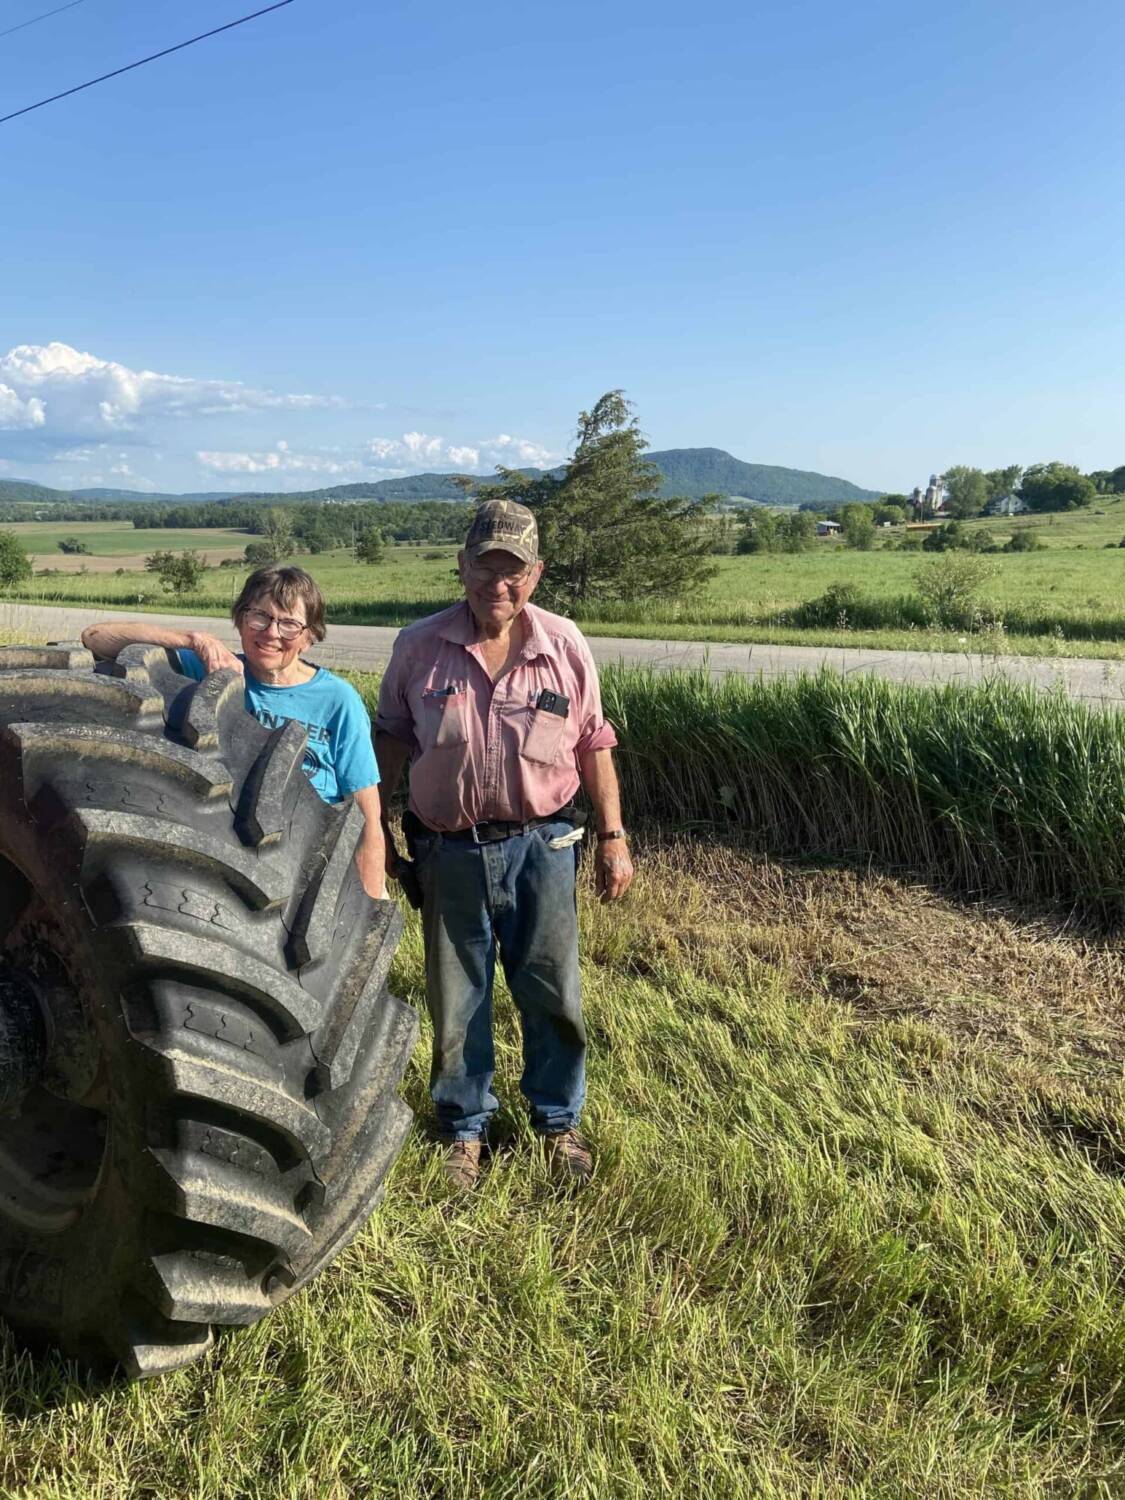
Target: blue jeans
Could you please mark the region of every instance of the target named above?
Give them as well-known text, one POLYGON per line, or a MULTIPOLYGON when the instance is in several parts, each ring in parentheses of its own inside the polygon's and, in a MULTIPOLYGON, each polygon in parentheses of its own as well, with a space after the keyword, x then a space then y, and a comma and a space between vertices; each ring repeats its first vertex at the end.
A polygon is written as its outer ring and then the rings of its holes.
POLYGON ((481 1137, 499 1104, 491 1088, 495 1066, 492 1030, 492 992, 497 953, 519 1012, 523 1039, 523 1071, 520 1084, 535 1129, 548 1135, 576 1126, 585 1094, 585 1034, 580 999, 575 885, 577 845, 551 850, 549 841, 572 831, 569 822, 553 821, 527 833, 486 845, 424 833, 414 837, 414 852, 423 893, 422 915, 426 960, 427 998, 434 1028, 431 1086, 439 1133, 447 1140, 481 1137))

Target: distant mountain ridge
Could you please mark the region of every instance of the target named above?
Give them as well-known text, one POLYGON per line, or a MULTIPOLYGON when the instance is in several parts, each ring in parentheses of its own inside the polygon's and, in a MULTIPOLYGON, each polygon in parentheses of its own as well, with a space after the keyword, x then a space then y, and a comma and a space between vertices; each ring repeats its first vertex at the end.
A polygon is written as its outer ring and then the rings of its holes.
MULTIPOLYGON (((880 491, 865 489, 839 477, 779 466, 747 463, 718 448, 686 448, 648 452, 645 456, 662 474, 661 495, 699 499, 706 495, 737 496, 767 505, 830 504, 879 498, 880 491)), ((465 500, 465 493, 452 473, 425 473, 384 480, 351 484, 298 492, 234 492, 224 490, 203 493, 169 494, 103 488, 58 491, 31 482, 0 480, 0 502, 22 501, 46 505, 73 500, 112 503, 201 503, 214 500, 310 502, 465 500)), ((535 478, 544 473, 542 469, 526 468, 522 471, 535 478)), ((482 484, 490 481, 490 476, 466 476, 482 484)), ((561 473, 561 467, 547 472, 561 473)))
POLYGON ((0 479, 0 503, 39 503, 46 505, 77 501, 92 503, 128 503, 141 502, 190 504, 226 500, 233 493, 227 489, 208 492, 178 493, 139 491, 116 488, 89 488, 69 490, 58 490, 32 481, 0 479))
POLYGON ((785 467, 745 462, 718 448, 687 448, 648 453, 646 457, 660 469, 664 479, 661 493, 666 496, 679 495, 697 499, 708 494, 742 497, 773 505, 795 505, 805 502, 837 503, 877 499, 882 492, 863 488, 841 478, 785 467))
POLYGON ((71 492, 76 498, 94 501, 102 501, 111 502, 144 499, 156 502, 201 503, 224 500, 230 497, 231 492, 227 490, 183 493, 141 492, 116 488, 83 488, 71 492))

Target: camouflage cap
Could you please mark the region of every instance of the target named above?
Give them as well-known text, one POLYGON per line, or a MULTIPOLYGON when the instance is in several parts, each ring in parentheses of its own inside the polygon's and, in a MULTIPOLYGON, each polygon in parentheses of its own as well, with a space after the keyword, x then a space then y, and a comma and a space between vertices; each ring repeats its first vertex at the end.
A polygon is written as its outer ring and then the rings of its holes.
POLYGON ((475 514, 467 536, 464 551, 470 562, 489 550, 503 550, 530 564, 538 561, 538 534, 536 520, 531 510, 517 502, 505 500, 492 500, 482 504, 475 514))

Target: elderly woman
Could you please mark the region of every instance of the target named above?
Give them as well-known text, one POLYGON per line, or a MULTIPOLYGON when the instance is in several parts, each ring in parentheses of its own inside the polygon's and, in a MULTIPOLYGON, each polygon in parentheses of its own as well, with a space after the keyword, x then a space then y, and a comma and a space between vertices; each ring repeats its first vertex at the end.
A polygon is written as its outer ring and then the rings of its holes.
POLYGON ((271 565, 251 573, 231 611, 243 650, 236 656, 216 637, 208 633, 112 619, 89 626, 82 632, 82 643, 98 657, 112 660, 125 646, 143 641, 175 651, 182 673, 199 681, 214 670, 233 669, 245 675, 245 709, 271 730, 295 719, 309 731, 304 769, 314 789, 326 802, 335 803, 353 795, 367 821, 355 858, 366 892, 375 899, 384 897, 384 846, 380 820, 379 775, 372 748, 369 716, 356 689, 336 675, 301 658, 302 649, 325 638, 324 597, 311 575, 298 567, 271 565))

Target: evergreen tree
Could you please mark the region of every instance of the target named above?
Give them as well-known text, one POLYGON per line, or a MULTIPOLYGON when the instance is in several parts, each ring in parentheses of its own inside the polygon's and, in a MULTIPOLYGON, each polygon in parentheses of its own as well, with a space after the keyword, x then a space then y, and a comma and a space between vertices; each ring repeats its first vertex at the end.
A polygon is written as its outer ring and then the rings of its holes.
POLYGON ((354 556, 356 561, 369 564, 376 564, 382 559, 385 549, 385 542, 382 534, 375 526, 368 526, 357 536, 354 548, 354 556))
POLYGON ((643 457, 646 444, 630 404, 619 389, 604 394, 589 412, 580 413, 575 451, 560 475, 527 476, 519 471, 500 468, 498 483, 482 486, 467 480, 478 502, 497 498, 518 501, 535 511, 545 569, 536 598, 551 608, 573 615, 582 605, 605 599, 670 599, 680 597, 715 573, 707 555, 710 544, 707 526, 699 524, 705 509, 703 502, 660 498, 661 472, 643 457))

